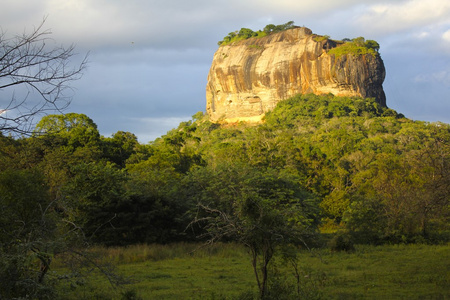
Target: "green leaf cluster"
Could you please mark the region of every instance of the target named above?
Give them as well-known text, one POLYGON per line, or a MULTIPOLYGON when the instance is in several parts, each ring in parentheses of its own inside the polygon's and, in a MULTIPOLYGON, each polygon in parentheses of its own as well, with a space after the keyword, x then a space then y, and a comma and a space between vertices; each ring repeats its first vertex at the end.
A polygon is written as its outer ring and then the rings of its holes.
POLYGON ((347 40, 340 44, 336 47, 329 50, 328 53, 334 55, 338 58, 344 55, 351 54, 355 56, 366 55, 364 54, 369 54, 373 56, 377 56, 379 51, 380 45, 376 41, 372 40, 366 40, 362 37, 358 37, 351 40, 347 40))
POLYGON ((220 41, 218 43, 219 46, 223 46, 239 41, 247 39, 254 37, 258 38, 263 37, 267 35, 266 33, 260 30, 256 32, 250 29, 246 28, 242 28, 238 31, 231 32, 220 41))
POLYGON ((254 31, 248 28, 242 28, 238 31, 231 32, 220 41, 218 43, 219 46, 223 46, 239 41, 255 37, 256 38, 264 37, 270 34, 280 32, 285 30, 295 28, 293 20, 288 22, 280 25, 269 24, 265 26, 263 30, 254 31))
POLYGON ((290 21, 286 23, 279 25, 269 24, 264 27, 263 31, 267 34, 275 33, 283 31, 290 29, 295 28, 294 21, 290 21))

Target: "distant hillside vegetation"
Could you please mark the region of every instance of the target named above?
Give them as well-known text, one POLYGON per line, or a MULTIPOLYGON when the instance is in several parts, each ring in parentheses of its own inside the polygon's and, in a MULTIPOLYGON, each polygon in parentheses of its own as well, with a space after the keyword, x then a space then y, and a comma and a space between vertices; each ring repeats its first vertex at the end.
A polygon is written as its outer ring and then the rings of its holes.
POLYGON ((369 243, 413 241, 424 239, 439 240, 438 234, 449 231, 449 220, 450 154, 450 125, 442 123, 432 123, 410 120, 393 110, 382 106, 370 99, 309 94, 297 96, 279 103, 274 110, 266 114, 264 124, 258 125, 237 124, 222 127, 208 121, 207 116, 196 115, 195 121, 182 124, 157 143, 177 137, 181 140, 185 153, 197 152, 204 160, 206 170, 221 165, 258 168, 262 171, 273 170, 293 176, 299 185, 320 198, 321 215, 323 230, 340 229, 349 232, 355 241, 369 243))
MULTIPOLYGON (((139 144, 134 134, 120 131, 110 137, 101 137, 93 120, 82 114, 50 115, 43 118, 36 129, 36 136, 17 139, 0 135, 0 193, 0 204, 6 209, 2 216, 5 227, 0 239, 9 240, 12 233, 20 237, 27 232, 40 232, 36 224, 42 221, 42 207, 52 207, 46 227, 56 235, 65 224, 66 218, 78 226, 91 242, 110 246, 143 243, 167 243, 179 241, 196 241, 196 235, 206 232, 198 227, 195 232, 185 229, 198 215, 198 205, 229 212, 244 212, 253 220, 258 220, 260 205, 269 208, 276 205, 280 218, 290 211, 289 220, 308 228, 313 247, 321 242, 313 235, 318 226, 322 233, 345 235, 344 241, 372 244, 422 242, 436 243, 448 241, 450 229, 449 191, 450 185, 450 128, 449 124, 414 121, 370 99, 311 95, 297 95, 279 103, 273 111, 267 113, 263 124, 236 123, 222 126, 212 122, 201 112, 150 144, 139 144), (21 224, 31 224, 25 233, 21 224)), ((47 235, 49 246, 54 241, 47 235)))

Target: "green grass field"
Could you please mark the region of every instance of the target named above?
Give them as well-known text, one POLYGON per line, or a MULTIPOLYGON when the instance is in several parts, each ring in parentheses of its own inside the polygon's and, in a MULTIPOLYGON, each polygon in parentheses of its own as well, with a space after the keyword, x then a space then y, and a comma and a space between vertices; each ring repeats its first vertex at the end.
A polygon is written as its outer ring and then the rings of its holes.
MULTIPOLYGON (((326 249, 300 252, 298 257, 299 285, 297 287, 294 269, 277 257, 271 270, 274 281, 271 288, 280 290, 279 297, 283 300, 282 291, 289 286, 304 299, 450 299, 450 245, 431 246, 427 245, 396 245, 392 246, 359 246, 354 253, 333 253, 326 249)), ((252 299, 251 294, 256 295, 256 285, 248 254, 243 248, 232 244, 219 244, 209 248, 195 249, 199 245, 177 244, 168 246, 154 245, 143 245, 124 248, 99 248, 93 250, 100 253, 102 262, 113 262, 116 267, 116 272, 124 276, 129 282, 113 289, 108 281, 97 273, 92 273, 88 281, 75 287, 68 284, 61 286, 60 290, 65 299, 252 299)), ((56 273, 65 271, 55 268, 56 273)))

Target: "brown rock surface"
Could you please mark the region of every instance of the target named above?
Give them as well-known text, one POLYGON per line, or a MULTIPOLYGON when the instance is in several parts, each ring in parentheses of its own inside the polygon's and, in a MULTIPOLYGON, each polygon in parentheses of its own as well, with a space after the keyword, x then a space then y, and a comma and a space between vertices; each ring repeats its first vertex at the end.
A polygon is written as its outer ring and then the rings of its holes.
POLYGON ((279 101, 293 96, 300 93, 305 94, 309 93, 322 94, 332 93, 337 96, 359 96, 364 98, 373 97, 382 105, 387 105, 382 85, 385 75, 385 68, 380 56, 368 54, 357 56, 346 54, 338 58, 327 53, 327 49, 338 46, 335 42, 327 39, 319 41, 309 28, 299 27, 260 38, 252 38, 220 47, 215 53, 208 77, 208 81, 206 89, 207 111, 212 121, 217 121, 221 120, 230 122, 243 120, 254 121, 260 120, 264 113, 274 108, 279 101))

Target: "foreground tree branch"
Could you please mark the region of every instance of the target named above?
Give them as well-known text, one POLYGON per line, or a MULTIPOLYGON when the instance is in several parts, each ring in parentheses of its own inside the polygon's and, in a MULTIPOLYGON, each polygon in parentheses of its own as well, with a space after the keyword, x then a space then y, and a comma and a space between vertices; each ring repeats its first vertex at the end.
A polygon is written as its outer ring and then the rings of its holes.
POLYGON ((50 39, 51 31, 42 29, 46 19, 30 33, 25 33, 7 39, 5 32, 0 32, 0 89, 1 93, 0 104, 0 133, 8 132, 18 134, 28 134, 32 132, 34 118, 39 115, 44 115, 50 112, 61 112, 71 103, 72 90, 70 85, 72 81, 80 79, 87 63, 87 55, 83 58, 81 62, 72 66, 71 62, 75 59, 74 45, 66 47, 54 45, 54 41, 50 39))

